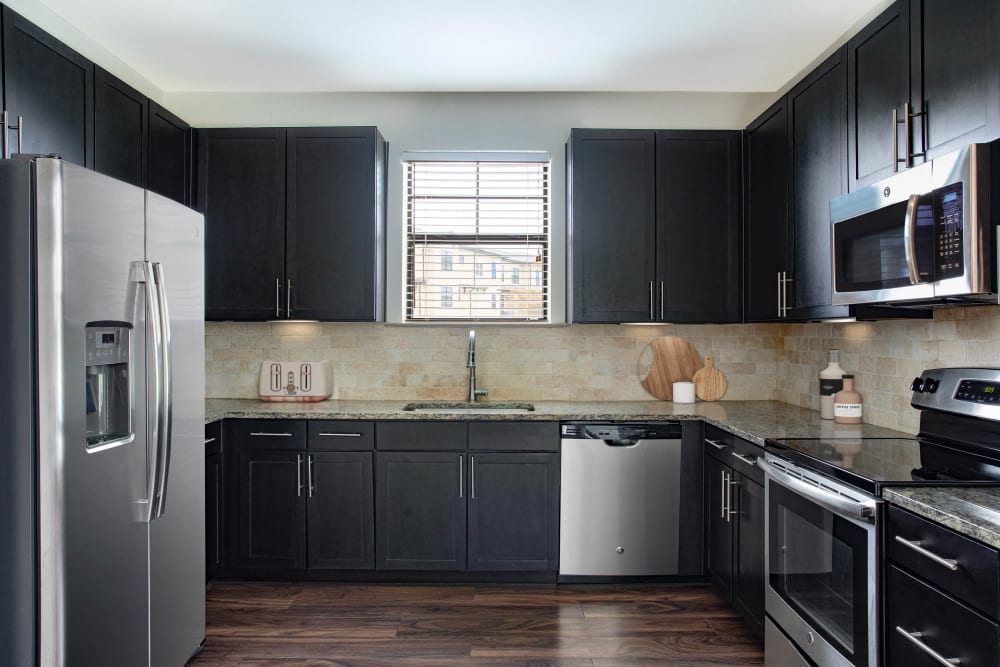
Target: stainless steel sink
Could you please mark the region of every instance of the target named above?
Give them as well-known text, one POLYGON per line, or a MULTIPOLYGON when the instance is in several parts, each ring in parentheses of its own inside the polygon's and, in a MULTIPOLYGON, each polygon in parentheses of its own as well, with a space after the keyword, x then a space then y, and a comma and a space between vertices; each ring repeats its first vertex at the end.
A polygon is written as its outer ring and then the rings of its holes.
POLYGON ((453 402, 417 402, 407 404, 403 407, 403 411, 409 411, 423 413, 450 414, 520 414, 533 412, 535 408, 534 404, 517 402, 491 402, 487 403, 453 402))

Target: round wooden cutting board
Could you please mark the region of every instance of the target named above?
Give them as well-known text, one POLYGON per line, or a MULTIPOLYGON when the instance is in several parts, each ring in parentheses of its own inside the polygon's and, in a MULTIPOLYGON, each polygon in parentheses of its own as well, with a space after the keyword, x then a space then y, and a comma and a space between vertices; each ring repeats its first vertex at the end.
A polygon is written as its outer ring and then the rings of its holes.
POLYGON ((704 361, 705 365, 693 375, 692 381, 694 382, 696 395, 699 399, 706 401, 715 401, 720 399, 725 393, 728 387, 728 382, 726 376, 714 366, 713 360, 711 356, 706 356, 704 361))
MULTIPOLYGON (((641 380, 642 385, 648 393, 661 400, 673 400, 673 382, 682 381, 691 381, 694 375, 702 366, 702 358, 693 345, 683 338, 672 336, 655 338, 646 349, 651 352, 651 365, 648 372, 641 380)), ((648 355, 644 350, 643 357, 648 355)))

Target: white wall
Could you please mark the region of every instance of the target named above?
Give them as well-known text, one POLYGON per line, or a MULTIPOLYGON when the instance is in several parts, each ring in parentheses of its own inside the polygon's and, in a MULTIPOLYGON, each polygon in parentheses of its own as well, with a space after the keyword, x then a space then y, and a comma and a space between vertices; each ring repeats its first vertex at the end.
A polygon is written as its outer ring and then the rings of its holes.
POLYGON ((565 175, 564 146, 572 127, 703 129, 741 129, 773 96, 766 94, 656 93, 413 93, 250 94, 167 93, 165 105, 197 127, 377 125, 389 144, 388 236, 387 257, 387 314, 391 322, 401 320, 403 182, 400 152, 414 150, 545 150, 552 155, 553 301, 552 313, 560 318, 564 315, 565 247, 565 175))

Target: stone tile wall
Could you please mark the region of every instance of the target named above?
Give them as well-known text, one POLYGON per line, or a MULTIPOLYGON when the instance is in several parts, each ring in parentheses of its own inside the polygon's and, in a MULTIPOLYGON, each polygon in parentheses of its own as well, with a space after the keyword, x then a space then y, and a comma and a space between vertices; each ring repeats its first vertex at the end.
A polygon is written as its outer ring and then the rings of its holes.
MULTIPOLYGON (((652 400, 640 384, 640 358, 647 345, 657 336, 678 335, 688 339, 702 355, 712 355, 718 368, 728 375, 729 389, 724 399, 771 399, 781 351, 780 325, 619 326, 615 325, 572 325, 547 327, 509 326, 477 327, 477 380, 493 400, 652 400)), ((469 387, 466 360, 468 327, 311 323, 211 323, 206 324, 207 397, 216 398, 256 398, 260 363, 265 360, 331 360, 334 370, 334 398, 380 400, 464 400, 469 387)))

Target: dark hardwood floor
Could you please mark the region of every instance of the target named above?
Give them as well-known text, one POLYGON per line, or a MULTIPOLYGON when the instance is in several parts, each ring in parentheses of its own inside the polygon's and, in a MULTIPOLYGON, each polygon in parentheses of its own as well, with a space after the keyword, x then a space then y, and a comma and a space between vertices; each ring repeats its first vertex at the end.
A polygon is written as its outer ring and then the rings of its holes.
POLYGON ((207 597, 207 636, 204 650, 188 664, 193 667, 277 665, 283 667, 471 666, 476 667, 618 667, 662 665, 746 665, 763 663, 763 648, 738 616, 707 584, 616 585, 365 585, 326 583, 252 583, 212 582, 207 597))

